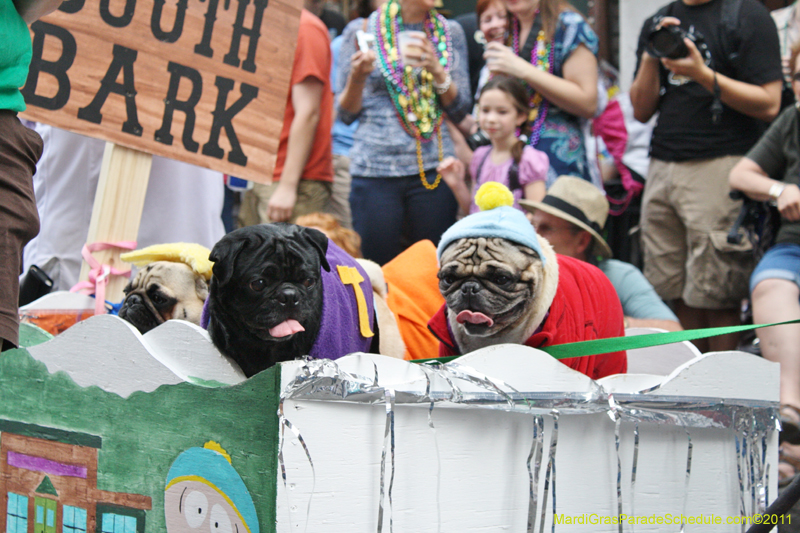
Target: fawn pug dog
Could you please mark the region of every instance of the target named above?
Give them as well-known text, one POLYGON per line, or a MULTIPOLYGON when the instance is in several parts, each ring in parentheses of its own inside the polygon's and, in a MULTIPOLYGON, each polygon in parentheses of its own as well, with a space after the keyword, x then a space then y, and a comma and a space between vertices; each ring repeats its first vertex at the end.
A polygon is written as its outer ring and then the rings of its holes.
MULTIPOLYGON (((439 355, 459 355, 495 344, 519 344, 535 348, 624 335, 624 322, 619 298, 612 284, 601 270, 583 261, 568 257, 557 257, 549 243, 539 235, 521 211, 513 207, 514 198, 509 190, 496 182, 487 182, 477 191, 476 202, 482 210, 463 218, 444 233, 438 246, 440 290, 446 302, 429 322, 429 328, 440 341, 439 355)), ((627 358, 625 350, 594 356, 569 358, 561 362, 593 379, 627 372, 627 358)))
POLYGON ((132 324, 143 334, 170 319, 182 319, 199 325, 204 304, 208 294, 208 286, 205 279, 193 271, 191 267, 181 262, 163 261, 156 261, 141 269, 124 289, 125 295, 119 316, 132 324))
POLYGON ((506 343, 522 344, 530 337, 543 321, 557 290, 558 282, 558 268, 555 254, 547 241, 540 238, 538 251, 504 238, 482 237, 469 237, 455 240, 444 249, 440 257, 439 288, 446 301, 448 323, 461 354, 492 345, 506 343))

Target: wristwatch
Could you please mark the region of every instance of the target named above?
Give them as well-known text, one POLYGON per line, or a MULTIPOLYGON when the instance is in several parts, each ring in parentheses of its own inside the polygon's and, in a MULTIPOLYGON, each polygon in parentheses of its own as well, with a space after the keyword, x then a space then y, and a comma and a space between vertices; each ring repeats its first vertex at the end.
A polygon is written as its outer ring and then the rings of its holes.
POLYGON ((778 199, 786 187, 786 184, 778 182, 773 184, 770 188, 768 194, 771 202, 774 206, 777 203, 778 199))

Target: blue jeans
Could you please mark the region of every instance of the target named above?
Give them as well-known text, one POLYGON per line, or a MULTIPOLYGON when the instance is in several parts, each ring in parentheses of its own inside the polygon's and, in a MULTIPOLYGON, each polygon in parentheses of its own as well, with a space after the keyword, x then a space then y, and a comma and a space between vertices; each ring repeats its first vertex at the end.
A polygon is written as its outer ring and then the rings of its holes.
MULTIPOLYGON (((354 229, 362 237, 362 252, 364 257, 382 265, 388 262, 410 245, 421 240, 428 239, 437 245, 442 234, 455 222, 458 204, 449 186, 443 181, 432 191, 423 187, 419 175, 405 177, 377 178, 353 176, 350 197, 350 202, 354 229)), ((433 169, 425 173, 429 183, 433 183, 437 174, 433 169)))
POLYGON ((780 243, 775 245, 767 251, 758 264, 752 274, 750 281, 750 290, 751 294, 756 285, 760 282, 766 279, 783 279, 794 283, 800 286, 800 246, 792 243, 780 243))

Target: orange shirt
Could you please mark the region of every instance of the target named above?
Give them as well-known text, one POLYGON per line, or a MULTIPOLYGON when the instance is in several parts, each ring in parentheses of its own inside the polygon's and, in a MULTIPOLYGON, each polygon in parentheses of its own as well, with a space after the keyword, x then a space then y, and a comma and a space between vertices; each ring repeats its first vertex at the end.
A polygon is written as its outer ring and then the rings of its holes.
MULTIPOLYGON (((328 30, 322 21, 304 8, 301 13, 298 37, 290 83, 292 87, 310 77, 317 79, 324 84, 320 109, 320 116, 310 154, 300 178, 308 180, 333 182, 331 130, 333 122, 333 95, 330 84, 331 54, 328 30)), ((295 113, 292 103, 291 88, 287 100, 282 131, 280 137, 276 163, 273 176, 274 182, 279 180, 284 167, 287 151, 289 132, 295 113)))

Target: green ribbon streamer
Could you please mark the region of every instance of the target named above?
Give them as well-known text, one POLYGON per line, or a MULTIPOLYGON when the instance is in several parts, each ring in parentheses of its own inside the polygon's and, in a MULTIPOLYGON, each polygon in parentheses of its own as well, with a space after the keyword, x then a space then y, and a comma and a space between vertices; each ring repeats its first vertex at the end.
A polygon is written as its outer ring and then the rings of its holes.
MULTIPOLYGON (((590 356, 626 350, 636 349, 706 338, 721 335, 749 331, 754 329, 800 323, 800 318, 789 321, 767 324, 721 327, 637 335, 628 337, 617 337, 591 340, 565 344, 541 347, 540 350, 545 352, 557 359, 563 359, 590 356)), ((415 363, 420 363, 437 361, 444 364, 462 356, 452 356, 447 357, 414 360, 415 363)))

